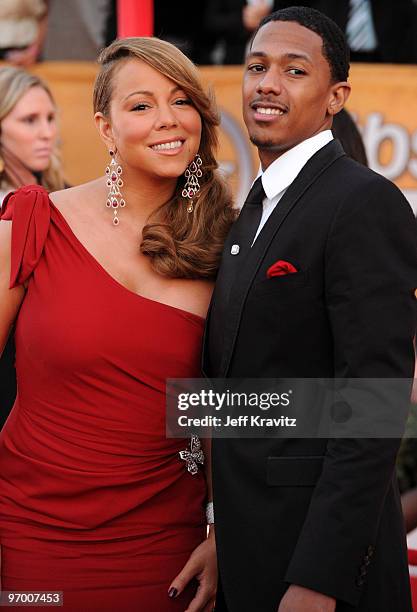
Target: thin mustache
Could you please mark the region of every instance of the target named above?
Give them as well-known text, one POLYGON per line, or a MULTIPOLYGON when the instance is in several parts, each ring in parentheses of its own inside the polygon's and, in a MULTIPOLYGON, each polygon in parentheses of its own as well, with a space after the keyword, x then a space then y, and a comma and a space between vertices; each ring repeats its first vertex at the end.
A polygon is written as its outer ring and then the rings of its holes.
POLYGON ((251 101, 250 106, 252 107, 257 104, 260 103, 266 104, 270 104, 281 109, 281 110, 288 111, 289 109, 288 105, 285 104, 278 100, 272 98, 268 96, 264 97, 258 97, 251 101))

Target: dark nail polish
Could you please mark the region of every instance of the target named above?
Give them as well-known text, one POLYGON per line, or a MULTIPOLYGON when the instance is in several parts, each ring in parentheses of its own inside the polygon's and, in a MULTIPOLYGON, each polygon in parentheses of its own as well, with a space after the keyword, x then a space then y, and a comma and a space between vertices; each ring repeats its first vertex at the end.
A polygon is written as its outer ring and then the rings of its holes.
POLYGON ((171 598, 175 598, 177 596, 178 592, 177 588, 171 587, 168 592, 168 596, 171 598))

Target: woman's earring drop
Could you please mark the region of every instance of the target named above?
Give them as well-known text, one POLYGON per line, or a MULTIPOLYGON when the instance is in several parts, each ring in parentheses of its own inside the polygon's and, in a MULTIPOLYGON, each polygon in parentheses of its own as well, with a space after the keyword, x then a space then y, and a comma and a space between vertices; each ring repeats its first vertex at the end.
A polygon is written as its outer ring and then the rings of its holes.
POLYGON ((186 182, 182 191, 182 198, 188 198, 189 202, 187 206, 187 212, 192 213, 194 209, 194 199, 198 198, 200 190, 200 185, 199 180, 202 176, 202 172, 201 168, 202 164, 202 160, 199 154, 197 154, 194 159, 189 165, 185 171, 186 182))
POLYGON ((106 206, 113 209, 114 216, 113 219, 113 223, 115 226, 119 225, 118 211, 119 207, 124 207, 126 203, 120 190, 123 185, 123 181, 121 177, 123 170, 121 165, 115 159, 116 152, 112 150, 108 150, 111 157, 110 164, 106 167, 107 185, 109 192, 107 197, 106 206))

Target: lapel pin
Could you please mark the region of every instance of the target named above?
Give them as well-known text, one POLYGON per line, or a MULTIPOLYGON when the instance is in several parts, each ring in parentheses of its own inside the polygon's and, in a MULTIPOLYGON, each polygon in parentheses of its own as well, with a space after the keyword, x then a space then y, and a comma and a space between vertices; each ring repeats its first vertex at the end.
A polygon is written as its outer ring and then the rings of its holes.
POLYGON ((240 250, 240 246, 236 244, 235 244, 231 246, 231 251, 230 251, 232 255, 236 255, 238 254, 240 250))

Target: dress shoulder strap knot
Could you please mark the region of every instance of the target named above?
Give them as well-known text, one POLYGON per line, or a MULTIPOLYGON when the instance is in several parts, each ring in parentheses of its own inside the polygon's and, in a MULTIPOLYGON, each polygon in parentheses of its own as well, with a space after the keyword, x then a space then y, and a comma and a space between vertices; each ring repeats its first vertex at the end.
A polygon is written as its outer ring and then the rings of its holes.
POLYGON ((5 220, 12 220, 11 269, 10 288, 24 284, 33 272, 41 257, 48 232, 50 223, 50 202, 47 191, 39 185, 28 185, 8 194, 5 198, 2 205, 0 219, 5 220))

